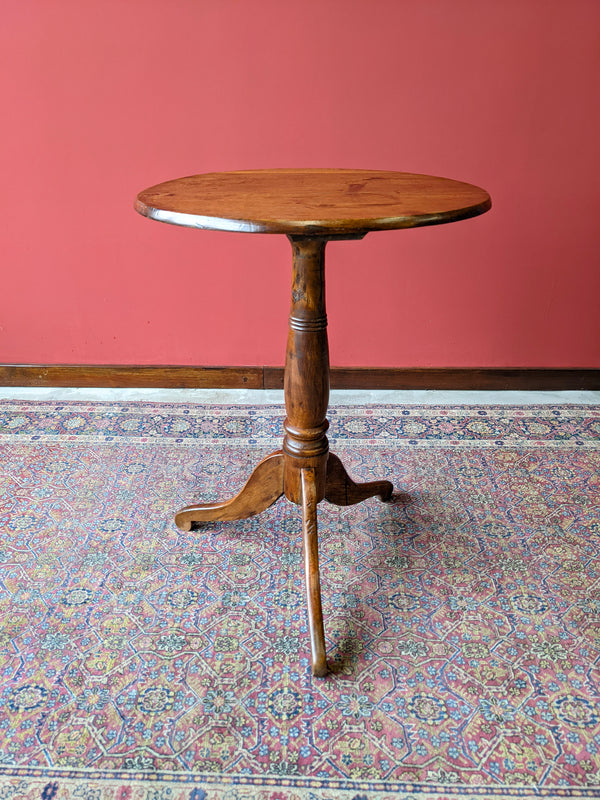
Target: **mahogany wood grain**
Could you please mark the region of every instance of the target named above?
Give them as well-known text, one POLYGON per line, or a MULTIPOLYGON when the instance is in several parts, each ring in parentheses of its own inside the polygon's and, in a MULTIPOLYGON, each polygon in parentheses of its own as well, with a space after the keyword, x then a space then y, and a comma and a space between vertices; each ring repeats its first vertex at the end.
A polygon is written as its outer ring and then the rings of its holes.
POLYGON ((452 222, 482 214, 491 207, 490 197, 484 189, 459 181, 425 175, 398 172, 338 169, 280 169, 213 173, 189 176, 165 182, 146 189, 137 196, 135 207, 140 214, 164 222, 191 227, 252 233, 282 233, 290 235, 318 235, 363 234, 369 231, 406 228, 452 222))

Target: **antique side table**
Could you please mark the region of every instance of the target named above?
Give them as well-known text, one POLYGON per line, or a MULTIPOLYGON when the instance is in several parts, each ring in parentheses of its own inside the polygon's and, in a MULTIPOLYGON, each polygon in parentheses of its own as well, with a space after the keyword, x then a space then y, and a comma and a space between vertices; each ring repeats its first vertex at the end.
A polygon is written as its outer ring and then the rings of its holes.
POLYGON ((325 246, 329 240, 362 239, 368 232, 449 223, 482 214, 491 207, 490 196, 482 189, 462 182, 430 176, 396 172, 334 169, 280 169, 203 174, 172 180, 144 190, 137 197, 135 207, 140 214, 162 222, 203 229, 287 235, 292 245, 292 286, 284 385, 286 415, 282 448, 259 462, 243 488, 235 497, 219 502, 187 506, 176 514, 175 524, 187 532, 196 524, 208 521, 241 519, 260 513, 282 496, 302 507, 303 548, 313 675, 327 675, 318 560, 317 504, 324 499, 341 506, 354 504, 373 496, 391 499, 393 484, 385 480, 357 484, 349 477, 340 459, 329 451, 326 435, 329 392, 329 360, 325 303, 324 260, 325 246))

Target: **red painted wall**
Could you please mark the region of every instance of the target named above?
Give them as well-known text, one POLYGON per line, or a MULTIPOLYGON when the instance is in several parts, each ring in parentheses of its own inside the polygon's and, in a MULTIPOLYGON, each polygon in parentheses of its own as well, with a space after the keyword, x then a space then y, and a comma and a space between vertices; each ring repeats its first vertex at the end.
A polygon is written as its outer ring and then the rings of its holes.
POLYGON ((282 166, 333 166, 425 172, 477 183, 491 192, 495 208, 483 217, 447 226, 371 234, 361 242, 332 243, 328 248, 328 303, 332 363, 339 365, 600 367, 598 204, 600 179, 600 3, 596 0, 290 0, 3 0, 0 30, 0 95, 2 99, 0 223, 2 286, 0 301, 0 361, 7 363, 283 364, 291 253, 285 237, 195 231, 153 223, 135 214, 131 206, 138 190, 166 179, 204 171, 282 166))

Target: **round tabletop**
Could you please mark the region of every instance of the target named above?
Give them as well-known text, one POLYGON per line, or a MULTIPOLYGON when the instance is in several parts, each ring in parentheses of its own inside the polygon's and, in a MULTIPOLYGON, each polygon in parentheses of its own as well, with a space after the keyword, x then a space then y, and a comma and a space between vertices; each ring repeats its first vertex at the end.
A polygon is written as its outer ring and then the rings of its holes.
POLYGON ((492 206, 488 192, 473 185, 445 178, 400 172, 336 169, 275 169, 201 174, 168 181, 142 191, 136 199, 135 208, 142 215, 167 223, 205 229, 255 233, 326 236, 361 235, 369 231, 398 229, 453 222, 482 214, 492 206))

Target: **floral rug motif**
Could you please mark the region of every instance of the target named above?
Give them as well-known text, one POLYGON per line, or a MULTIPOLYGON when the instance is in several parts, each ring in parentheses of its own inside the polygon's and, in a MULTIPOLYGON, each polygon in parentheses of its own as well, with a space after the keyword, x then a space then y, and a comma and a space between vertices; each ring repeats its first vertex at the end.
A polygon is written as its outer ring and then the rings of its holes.
POLYGON ((311 677, 303 582, 299 509, 283 499, 259 516, 239 522, 208 524, 185 534, 174 528, 173 513, 190 502, 232 496, 261 457, 280 446, 284 409, 273 406, 197 406, 181 404, 0 401, 0 798, 130 800, 346 800, 571 797, 600 797, 600 408, 587 406, 469 407, 375 406, 330 408, 330 445, 357 480, 390 479, 397 493, 389 505, 374 498, 353 507, 319 506, 321 581, 330 677, 311 677))

